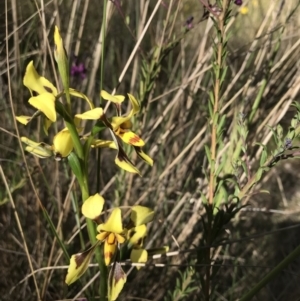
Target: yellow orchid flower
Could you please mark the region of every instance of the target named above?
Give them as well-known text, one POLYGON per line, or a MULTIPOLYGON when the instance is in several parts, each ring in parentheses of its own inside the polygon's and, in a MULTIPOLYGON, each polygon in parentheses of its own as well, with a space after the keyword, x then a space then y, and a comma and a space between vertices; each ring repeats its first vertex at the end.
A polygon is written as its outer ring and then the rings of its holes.
MULTIPOLYGON (((143 247, 143 241, 147 233, 147 229, 146 224, 152 221, 154 216, 154 211, 147 207, 136 205, 138 206, 133 206, 131 212, 130 219, 133 225, 133 227, 129 229, 127 235, 127 239, 128 243, 127 244, 128 249, 131 249, 130 258, 132 262, 137 263, 146 263, 148 258, 148 252, 143 247)), ((138 270, 142 267, 137 267, 138 270)))
MULTIPOLYGON (((71 257, 67 275, 65 281, 69 285, 74 282, 82 276, 87 269, 92 256, 96 247, 99 245, 100 241, 85 252, 75 254, 71 257)), ((100 194, 96 193, 95 195, 91 196, 83 203, 82 208, 82 212, 84 216, 93 220, 97 221, 100 216, 103 209, 104 204, 105 200, 100 194)))
POLYGON ((112 212, 106 223, 98 225, 97 230, 100 233, 95 237, 100 241, 104 241, 104 255, 105 265, 109 265, 116 251, 118 244, 121 244, 125 242, 124 230, 122 226, 121 209, 116 207, 112 212))
MULTIPOLYGON (((112 117, 110 122, 107 118, 102 108, 94 108, 81 114, 74 115, 79 119, 86 120, 101 120, 107 127, 112 133, 113 141, 94 140, 91 147, 108 147, 112 148, 117 149, 118 152, 116 157, 115 162, 119 167, 129 172, 135 173, 139 173, 138 169, 134 165, 127 156, 121 146, 116 137, 118 137, 127 144, 132 145, 134 148, 138 156, 147 163, 152 166, 153 165, 153 161, 148 155, 143 152, 141 147, 145 144, 143 140, 140 137, 130 130, 132 126, 132 123, 130 119, 140 111, 140 106, 138 102, 132 94, 128 94, 129 99, 131 103, 132 108, 127 116, 118 116, 112 117)), ((124 101, 125 97, 121 95, 112 95, 102 89, 101 95, 105 100, 113 102, 116 106, 119 113, 120 109, 120 104, 124 101)))
MULTIPOLYGON (((130 130, 132 126, 130 119, 140 111, 140 106, 138 102, 134 96, 130 94, 128 95, 132 108, 127 116, 118 116, 112 117, 111 121, 111 125, 113 130, 115 134, 119 137, 126 143, 134 146, 141 147, 145 145, 144 141, 136 134, 130 130)), ((102 89, 101 95, 104 99, 112 102, 116 104, 119 104, 123 102, 125 98, 124 96, 116 95, 111 95, 102 89)))
MULTIPOLYGON (((130 130, 132 126, 131 118, 135 116, 140 110, 140 104, 133 95, 127 94, 129 98, 132 108, 127 116, 118 116, 112 117, 111 121, 111 125, 112 129, 116 136, 122 139, 125 143, 133 146, 138 156, 147 163, 151 166, 153 166, 153 160, 148 155, 143 152, 141 147, 145 145, 145 142, 136 134, 130 130)), ((104 99, 112 102, 118 105, 122 102, 125 98, 120 95, 110 95, 107 91, 101 90, 101 95, 104 99)))
MULTIPOLYGON (((30 90, 31 96, 29 102, 32 106, 44 114, 50 122, 50 124, 48 121, 45 127, 47 130, 51 123, 55 122, 57 118, 57 114, 55 108, 55 102, 58 95, 57 89, 49 80, 44 77, 39 75, 34 66, 32 61, 30 61, 26 68, 26 71, 23 80, 23 84, 30 90)), ((70 95, 84 99, 89 105, 90 109, 94 108, 93 104, 88 97, 84 94, 71 88, 70 87, 68 91, 70 95)), ((25 125, 35 117, 39 115, 35 113, 33 116, 25 116, 23 115, 15 117, 19 122, 25 125)))
MULTIPOLYGON (((108 300, 112 301, 116 300, 123 288, 126 282, 126 275, 123 270, 120 263, 115 260, 112 264, 112 260, 117 253, 119 244, 124 244, 127 240, 127 244, 123 246, 131 251, 130 257, 133 262, 143 263, 147 262, 148 256, 148 251, 142 248, 143 239, 146 235, 147 229, 145 224, 152 221, 154 213, 151 209, 143 206, 133 206, 130 217, 130 221, 127 228, 123 228, 122 222, 121 209, 117 208, 113 209, 109 217, 105 223, 99 223, 99 219, 104 206, 105 199, 100 194, 95 194, 87 199, 82 206, 82 212, 84 216, 98 223, 97 230, 100 233, 96 235, 98 242, 93 246, 84 252, 75 254, 71 256, 70 263, 65 281, 69 285, 79 279, 87 269, 95 248, 104 242, 104 261, 107 266, 111 264, 111 268, 108 278, 108 300)), ((164 247, 163 252, 166 250, 164 247)))
POLYGON ((55 100, 58 93, 56 87, 49 81, 44 77, 40 76, 37 72, 33 64, 33 61, 30 61, 26 68, 25 77, 24 75, 23 83, 30 91, 32 96, 29 100, 29 103, 34 107, 42 112, 46 115, 48 119, 54 122, 56 121, 55 100), (33 92, 35 92, 39 95, 33 96, 33 92))

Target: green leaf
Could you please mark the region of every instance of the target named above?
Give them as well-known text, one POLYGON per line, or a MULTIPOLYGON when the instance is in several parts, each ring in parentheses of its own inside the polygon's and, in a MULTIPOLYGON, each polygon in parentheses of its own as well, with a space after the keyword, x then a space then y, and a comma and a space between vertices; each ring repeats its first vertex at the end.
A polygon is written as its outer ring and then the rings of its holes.
POLYGON ((80 163, 80 161, 77 155, 73 152, 72 151, 68 157, 68 161, 70 166, 80 185, 81 187, 84 183, 83 182, 83 172, 82 167, 80 163))
POLYGON ((205 148, 206 155, 210 165, 211 165, 211 157, 210 148, 206 145, 204 146, 205 148))
POLYGON ((94 136, 103 130, 107 128, 106 127, 104 123, 100 120, 99 119, 93 127, 91 133, 92 136, 94 136))
POLYGON ((224 80, 227 73, 228 67, 227 65, 223 70, 222 73, 220 83, 222 84, 224 80))
POLYGON ((257 183, 261 178, 263 173, 263 168, 259 168, 255 176, 255 179, 257 183))
POLYGON ((279 140, 281 140, 283 136, 283 129, 281 125, 279 123, 276 128, 277 136, 279 140))
POLYGON ((226 119, 226 117, 227 116, 223 115, 218 123, 217 132, 219 136, 220 134, 223 130, 226 119))
POLYGON ((267 159, 268 154, 267 156, 267 151, 264 149, 266 148, 264 148, 261 155, 260 162, 260 167, 262 167, 265 163, 267 159))

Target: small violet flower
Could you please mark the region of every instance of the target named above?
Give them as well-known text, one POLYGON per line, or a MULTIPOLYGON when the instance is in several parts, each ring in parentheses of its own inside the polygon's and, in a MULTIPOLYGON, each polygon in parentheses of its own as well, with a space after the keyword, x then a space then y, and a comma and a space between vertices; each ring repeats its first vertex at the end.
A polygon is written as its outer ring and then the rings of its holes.
POLYGON ((79 61, 77 57, 75 57, 73 64, 72 62, 71 70, 70 72, 72 77, 81 78, 79 79, 84 79, 86 78, 86 74, 87 70, 84 64, 85 63, 79 62, 79 61))
POLYGON ((239 6, 240 6, 244 3, 243 2, 242 0, 235 0, 234 3, 235 4, 239 6))
POLYGON ((195 17, 191 16, 186 20, 185 25, 187 29, 192 29, 193 27, 193 22, 194 18, 195 17))
POLYGON ((292 140, 290 138, 286 138, 285 143, 285 148, 287 149, 291 149, 292 147, 292 140))

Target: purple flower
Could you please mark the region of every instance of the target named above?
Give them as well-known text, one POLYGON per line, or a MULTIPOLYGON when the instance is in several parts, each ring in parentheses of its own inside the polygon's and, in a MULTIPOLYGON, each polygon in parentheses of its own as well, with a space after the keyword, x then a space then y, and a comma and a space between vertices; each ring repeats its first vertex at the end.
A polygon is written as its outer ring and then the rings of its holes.
POLYGON ((111 1, 119 10, 121 7, 121 5, 120 0, 111 0, 111 1))
POLYGON ((286 138, 285 143, 285 148, 287 149, 291 149, 292 147, 292 140, 290 138, 286 138))
POLYGON ((242 0, 235 0, 234 3, 235 4, 239 6, 240 6, 244 3, 243 2, 242 0))
POLYGON ((86 73, 87 71, 84 64, 80 62, 79 62, 77 57, 75 57, 71 67, 71 72, 70 72, 72 77, 81 77, 79 78, 84 79, 86 77, 86 73))
POLYGON ((193 22, 194 18, 195 17, 191 16, 186 20, 185 25, 187 28, 188 29, 192 29, 193 27, 193 22))

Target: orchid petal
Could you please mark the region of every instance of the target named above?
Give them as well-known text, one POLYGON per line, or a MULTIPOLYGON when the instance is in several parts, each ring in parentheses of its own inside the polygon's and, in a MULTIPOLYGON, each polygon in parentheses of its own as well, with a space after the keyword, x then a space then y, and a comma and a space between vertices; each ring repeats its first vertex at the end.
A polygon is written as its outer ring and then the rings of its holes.
POLYGON ((130 129, 131 127, 131 121, 130 124, 130 128, 128 125, 128 121, 130 121, 130 117, 127 116, 123 117, 117 116, 113 116, 111 120, 111 124, 113 128, 114 131, 117 131, 120 127, 124 129, 130 129), (122 126, 125 125, 124 127, 122 126))
POLYGON ((53 122, 57 121, 56 120, 55 100, 55 96, 53 94, 46 92, 36 96, 32 97, 29 99, 29 103, 34 107, 44 113, 48 119, 49 119, 53 122))
POLYGON ((46 135, 48 135, 48 130, 50 126, 51 126, 53 122, 47 118, 44 118, 43 123, 43 129, 46 135))
POLYGON ((20 116, 16 116, 16 120, 21 123, 25 125, 27 125, 29 121, 30 122, 32 118, 32 116, 28 116, 22 115, 20 116))
POLYGON ((105 240, 108 235, 111 233, 108 232, 102 232, 97 235, 96 236, 97 240, 101 241, 105 240))
POLYGON ((108 147, 113 149, 117 149, 117 147, 114 141, 106 140, 94 139, 92 142, 91 146, 95 148, 101 148, 108 147))
POLYGON ((125 98, 125 96, 121 95, 112 95, 107 92, 104 90, 102 90, 100 94, 102 98, 108 101, 112 101, 111 102, 119 104, 123 102, 125 98))
POLYGON ((43 147, 32 147, 28 146, 24 148, 26 149, 25 150, 30 153, 36 156, 36 157, 44 159, 53 156, 53 152, 43 147))
POLYGON ((169 247, 167 246, 162 246, 164 247, 156 248, 147 249, 148 255, 151 256, 162 254, 164 254, 168 252, 169 251, 169 247))
POLYGON ((94 107, 94 105, 92 101, 84 94, 79 91, 78 91, 74 89, 70 88, 69 91, 70 95, 84 99, 86 101, 90 107, 90 109, 93 109, 94 107))
POLYGON ((136 205, 138 206, 133 206, 132 209, 130 218, 136 227, 147 223, 152 221, 154 216, 154 211, 147 207, 136 205))
POLYGON ((137 135, 134 132, 128 131, 124 132, 121 132, 117 134, 125 143, 129 144, 134 146, 141 147, 145 145, 145 142, 137 135))
POLYGON ((107 237, 104 244, 104 260, 107 267, 110 264, 111 260, 113 257, 115 253, 117 247, 117 243, 116 238, 114 233, 110 233, 107 237))
POLYGON ((62 157, 66 157, 70 154, 73 149, 73 141, 70 133, 66 128, 55 135, 53 141, 54 152, 62 157))
POLYGON ((98 245, 96 244, 88 250, 82 253, 79 253, 71 256, 69 268, 68 267, 68 272, 65 280, 66 284, 70 285, 71 284, 80 278, 88 268, 89 264, 95 248, 98 245))
POLYGON ((132 230, 134 234, 130 237, 128 244, 128 247, 131 248, 131 247, 136 245, 140 245, 142 240, 146 235, 147 231, 147 228, 145 224, 141 224, 143 225, 138 226, 133 229, 132 230))
POLYGON ((31 91, 35 91, 39 94, 48 93, 52 94, 57 97, 57 90, 54 85, 50 82, 44 77, 40 76, 37 72, 33 64, 33 61, 30 61, 26 68, 26 72, 23 80, 23 84, 31 91))
POLYGON ((118 297, 123 288, 125 283, 126 283, 126 275, 121 266, 120 263, 116 262, 110 271, 109 277, 108 290, 108 301, 115 301, 118 297))
POLYGON ((74 116, 80 119, 89 120, 96 120, 100 119, 103 114, 103 109, 101 108, 95 108, 93 109, 85 112, 85 113, 81 114, 77 114, 74 116))
POLYGON ((110 232, 118 234, 121 234, 123 231, 121 213, 121 209, 119 208, 114 208, 106 223, 100 224, 97 228, 98 232, 103 231, 110 232))
POLYGON ((123 159, 125 158, 117 157, 116 156, 115 163, 117 165, 124 170, 132 173, 136 173, 140 175, 140 173, 138 169, 132 164, 127 160, 123 159))
POLYGON ((115 234, 117 240, 119 244, 120 244, 124 243, 126 239, 123 235, 117 234, 115 234))
POLYGON ((148 164, 151 166, 153 166, 153 159, 142 151, 141 147, 135 146, 134 147, 136 152, 138 156, 148 164))
POLYGON ((39 143, 31 140, 26 137, 21 137, 21 141, 28 145, 25 149, 27 151, 36 156, 40 158, 47 158, 53 156, 53 153, 51 149, 51 146, 44 143, 39 143))
POLYGON ((134 115, 137 114, 140 110, 140 105, 139 103, 133 95, 129 94, 127 94, 131 103, 132 107, 132 113, 130 114, 134 115))
MULTIPOLYGON (((148 259, 148 252, 144 249, 132 249, 130 257, 131 261, 135 263, 146 263, 148 259)), ((135 268, 139 269, 142 267, 138 266, 135 268)))
POLYGON ((82 211, 82 213, 85 217, 93 220, 100 216, 101 212, 102 212, 105 201, 103 197, 99 194, 97 193, 94 195, 89 197, 83 204, 81 209, 82 211))

